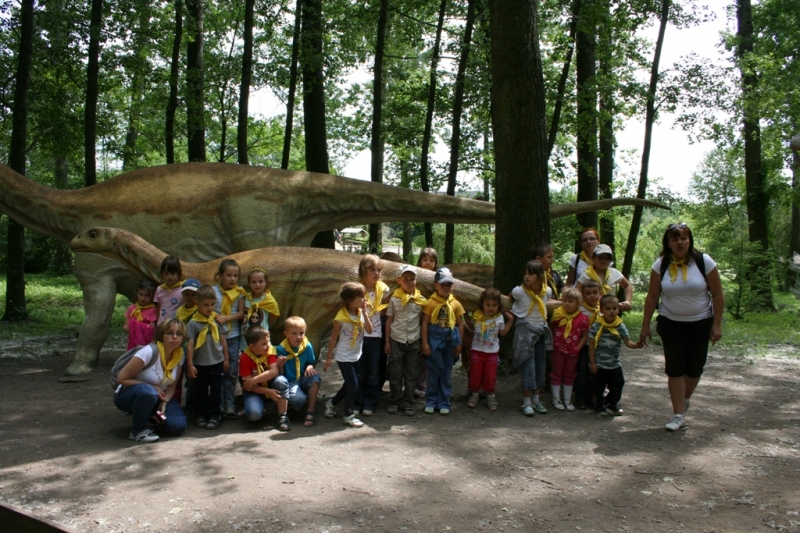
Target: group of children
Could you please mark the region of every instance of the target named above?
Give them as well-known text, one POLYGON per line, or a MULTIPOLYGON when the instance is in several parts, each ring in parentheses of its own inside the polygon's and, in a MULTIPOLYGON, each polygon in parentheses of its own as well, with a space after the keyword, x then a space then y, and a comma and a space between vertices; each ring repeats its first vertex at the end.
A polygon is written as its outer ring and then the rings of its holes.
MULTIPOLYGON (((383 261, 375 255, 364 255, 359 264, 359 282, 346 282, 339 291, 343 304, 335 318, 324 370, 328 371, 334 359, 344 379, 340 390, 324 404, 324 417, 333 418, 343 403, 343 422, 350 427, 363 427, 360 417, 373 415, 387 378, 391 387, 387 413, 415 416, 415 397, 425 397, 424 413, 450 414, 453 366, 460 356, 469 373, 468 407, 475 409, 483 392, 489 409, 495 411, 499 405, 495 393, 500 346, 499 337, 507 334, 515 323, 512 365, 520 370, 523 398, 522 411, 527 417, 548 412, 538 397, 545 384, 546 352, 552 350, 550 377, 554 407, 559 410, 593 409, 612 415, 622 414, 619 402, 624 381, 619 357, 621 343, 636 348, 619 316, 620 306, 609 281, 619 272, 610 267, 610 249, 598 244, 589 274, 583 273, 575 287, 565 288, 552 267, 554 249, 548 243, 534 247, 533 259, 524 266, 523 283, 511 291, 512 308, 504 311, 501 291, 491 288, 480 294, 479 307, 471 316, 472 338, 469 357, 460 355, 468 315, 452 294, 455 281, 450 269, 438 267, 438 255, 433 248, 422 249, 417 267, 435 271, 433 295, 425 299, 417 288, 417 268, 408 264, 401 267, 396 278, 398 288, 393 291, 381 280, 383 261), (548 322, 548 305, 553 311, 548 322)), ((186 324, 186 408, 199 428, 218 429, 223 416, 257 421, 262 417, 266 398, 276 402, 279 431, 291 430, 287 409, 306 410, 304 425, 310 427, 316 423, 315 406, 322 379, 315 368, 316 356, 306 336, 306 322, 300 317, 288 317, 284 323, 285 339, 277 346, 271 345, 269 329, 281 312, 269 291, 267 271, 257 267, 248 272, 248 292, 238 286, 240 266, 231 259, 221 261, 214 286, 183 278, 179 261, 170 255, 161 263, 162 286, 143 280, 137 290, 137 302, 127 310, 125 328, 129 335, 129 347, 151 343, 155 325, 175 315, 186 324), (238 415, 233 404, 236 383, 241 383, 245 409, 238 415)))

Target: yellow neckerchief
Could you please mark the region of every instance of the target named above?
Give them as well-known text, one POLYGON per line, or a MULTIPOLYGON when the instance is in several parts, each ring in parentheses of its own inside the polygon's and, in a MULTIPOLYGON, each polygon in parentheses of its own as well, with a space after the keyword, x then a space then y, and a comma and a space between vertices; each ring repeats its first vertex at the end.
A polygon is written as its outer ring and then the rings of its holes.
POLYGON ((522 287, 525 292, 531 299, 531 303, 527 311, 526 316, 531 312, 534 306, 538 307, 540 313, 545 321, 546 323, 546 310, 545 305, 543 299, 546 294, 547 286, 543 284, 540 292, 538 295, 523 282, 522 287))
POLYGON ((210 330, 212 334, 212 337, 215 343, 219 343, 220 337, 219 329, 215 320, 216 313, 212 312, 210 316, 206 317, 199 313, 195 314, 192 320, 201 323, 207 324, 207 327, 202 330, 197 337, 194 348, 196 350, 202 346, 206 340, 207 334, 210 330))
POLYGON ((292 348, 287 338, 285 339, 279 344, 287 351, 286 361, 295 360, 296 376, 298 380, 302 377, 301 370, 301 364, 299 355, 307 348, 310 343, 306 337, 304 337, 302 342, 296 350, 292 348))
MULTIPOLYGON (((131 318, 133 318, 142 323, 143 317, 141 311, 155 307, 155 304, 151 303, 143 306, 136 302, 134 311, 131 314, 131 318)), ((684 279, 685 281, 685 274, 684 279)))
POLYGON ((374 301, 371 301, 367 293, 367 303, 369 308, 368 315, 370 318, 388 307, 388 303, 382 303, 383 296, 388 289, 388 285, 382 281, 378 280, 373 291, 374 295, 374 301))
MULTIPOLYGON (((585 251, 581 251, 579 258, 579 259, 584 261, 585 263, 589 265, 593 265, 593 260, 587 255, 585 251)), ((577 271, 577 261, 576 263, 576 273, 577 271)))
POLYGON ((671 254, 671 261, 669 267, 670 277, 673 284, 676 281, 679 268, 681 270, 684 283, 686 283, 688 278, 688 261, 690 257, 688 254, 684 259, 677 259, 674 254, 671 254))
POLYGON ((245 322, 248 322, 253 313, 260 309, 268 313, 276 316, 280 315, 279 307, 277 302, 268 289, 263 295, 263 299, 258 302, 255 302, 252 293, 246 293, 247 298, 251 301, 251 305, 245 318, 245 322))
POLYGON ((480 325, 480 331, 481 337, 483 337, 488 327, 488 323, 492 322, 495 319, 500 316, 499 312, 493 315, 486 317, 481 310, 477 310, 472 313, 472 317, 474 322, 475 329, 477 330, 480 325))
POLYGON ((363 322, 361 318, 361 309, 358 310, 358 314, 356 319, 351 318, 346 306, 343 306, 336 315, 335 320, 344 323, 350 323, 353 327, 353 334, 350 346, 353 347, 359 334, 359 330, 365 331, 363 322))
POLYGON ((185 305, 181 305, 177 311, 176 316, 179 320, 185 324, 187 324, 190 319, 197 312, 198 306, 196 305, 190 308, 186 308, 185 305))
POLYGON ((572 314, 568 314, 564 311, 563 307, 559 307, 554 310, 552 317, 551 322, 555 322, 558 321, 558 326, 565 326, 564 333, 564 339, 568 338, 571 332, 572 327, 573 323, 573 319, 577 317, 580 313, 579 309, 572 314))
POLYGON ((552 274, 552 269, 545 270, 546 279, 546 283, 551 289, 553 293, 553 298, 558 300, 559 295, 556 282, 552 274))
POLYGON ((402 307, 405 307, 407 303, 412 302, 417 304, 423 306, 427 304, 427 299, 421 295, 420 291, 415 288, 413 294, 409 294, 405 292, 402 288, 397 288, 392 294, 393 297, 400 299, 402 307))
POLYGON ((604 329, 608 330, 612 334, 620 338, 620 335, 616 328, 623 323, 621 318, 618 315, 613 322, 607 323, 602 315, 601 315, 598 321, 600 323, 600 327, 597 332, 594 343, 596 349, 602 333, 604 329))
POLYGON ((254 354, 250 348, 246 348, 244 352, 256 365, 258 374, 266 372, 268 367, 264 364, 267 360, 270 355, 277 355, 277 353, 274 346, 270 345, 267 353, 261 356, 254 354))
POLYGON ((599 274, 595 270, 593 265, 586 269, 586 273, 591 279, 595 281, 601 285, 601 289, 602 295, 610 294, 613 295, 614 291, 610 285, 606 284, 606 280, 609 279, 610 275, 609 269, 608 271, 607 269, 603 280, 600 279, 599 274))
POLYGON ((219 284, 219 289, 222 295, 222 303, 220 313, 220 315, 226 316, 231 314, 233 304, 238 295, 247 296, 247 294, 241 287, 237 286, 230 290, 226 290, 219 284))
POLYGON ((158 340, 157 344, 161 363, 165 374, 162 383, 166 384, 167 383, 173 381, 172 375, 172 370, 180 363, 183 358, 184 352, 183 348, 179 346, 172 352, 170 360, 167 362, 164 346, 162 342, 158 340))
POLYGON ((185 280, 181 281, 177 281, 174 285, 168 285, 166 282, 158 287, 166 291, 170 291, 180 287, 182 287, 183 284, 185 280))
POLYGON ((435 302, 437 304, 430 315, 432 320, 437 320, 441 309, 444 307, 447 309, 448 317, 448 323, 449 329, 453 329, 456 323, 456 319, 454 310, 451 304, 456 300, 451 293, 448 297, 446 301, 438 295, 435 291, 431 296, 430 300, 435 302))
POLYGON ((582 305, 584 308, 592 312, 591 316, 589 316, 589 325, 591 326, 594 322, 598 320, 601 315, 600 312, 599 303, 597 306, 593 307, 589 305, 585 302, 583 302, 582 305))

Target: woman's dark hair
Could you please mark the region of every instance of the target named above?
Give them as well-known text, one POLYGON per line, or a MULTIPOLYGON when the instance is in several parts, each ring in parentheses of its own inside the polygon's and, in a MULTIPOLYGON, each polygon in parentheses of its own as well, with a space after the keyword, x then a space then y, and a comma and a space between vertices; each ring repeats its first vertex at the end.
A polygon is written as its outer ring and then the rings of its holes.
POLYGON ((479 309, 483 312, 483 305, 485 301, 496 301, 498 304, 498 311, 502 314, 504 310, 502 302, 502 294, 498 289, 494 288, 489 288, 484 290, 481 294, 479 298, 479 309))
POLYGON ((183 277, 181 264, 178 258, 174 256, 167 256, 162 262, 160 268, 160 273, 177 273, 180 280, 183 277))
POLYGON ((691 257, 696 263, 701 253, 694 248, 694 242, 692 232, 688 225, 682 222, 669 225, 662 238, 662 249, 660 253, 660 256, 669 262, 671 259, 671 251, 669 247, 669 241, 671 237, 679 236, 681 232, 685 230, 688 234, 689 238, 690 247, 687 255, 691 257))

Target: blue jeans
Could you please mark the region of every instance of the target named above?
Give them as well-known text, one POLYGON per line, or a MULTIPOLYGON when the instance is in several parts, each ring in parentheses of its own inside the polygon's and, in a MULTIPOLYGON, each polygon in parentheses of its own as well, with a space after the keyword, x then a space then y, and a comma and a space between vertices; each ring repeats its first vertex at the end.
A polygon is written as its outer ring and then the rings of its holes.
POLYGON ((229 354, 230 361, 228 370, 225 373, 223 381, 223 394, 222 396, 223 408, 234 408, 234 396, 239 377, 239 361, 240 353, 239 348, 240 340, 240 336, 230 338, 226 338, 229 354))
POLYGON ((381 359, 383 355, 383 342, 380 337, 365 337, 363 340, 362 353, 357 367, 359 387, 359 394, 355 404, 361 405, 363 409, 375 411, 377 407, 382 387, 383 381, 381 374, 381 359))
MULTIPOLYGON (((144 383, 140 383, 129 387, 125 387, 113 397, 116 408, 132 415, 132 432, 136 434, 149 427, 148 420, 155 410, 159 401, 157 388, 152 385, 144 383)), ((178 402, 173 398, 166 405, 165 412, 166 420, 164 424, 158 426, 154 429, 159 433, 167 435, 180 435, 185 431, 187 424, 186 418, 178 402)))
POLYGON ((521 375, 521 387, 523 390, 530 391, 537 389, 544 389, 546 381, 546 359, 545 340, 542 336, 534 346, 534 355, 525 361, 520 367, 521 375))
POLYGON ((344 383, 332 400, 333 405, 338 405, 344 398, 345 402, 345 416, 349 416, 353 413, 353 409, 358 392, 358 378, 356 369, 358 362, 342 362, 336 361, 344 380, 344 383))
POLYGON ((432 362, 431 357, 426 358, 427 373, 426 402, 426 408, 431 407, 437 409, 450 409, 450 396, 452 392, 452 369, 454 364, 453 345, 449 343, 444 344, 445 352, 442 359, 445 367, 442 369, 432 362))
MULTIPOLYGON (((262 419, 265 404, 267 399, 264 395, 243 390, 244 410, 246 420, 253 422, 262 419)), ((288 392, 288 387, 286 379, 282 376, 278 376, 268 382, 268 388, 276 390, 280 392, 281 397, 287 398, 288 392)))

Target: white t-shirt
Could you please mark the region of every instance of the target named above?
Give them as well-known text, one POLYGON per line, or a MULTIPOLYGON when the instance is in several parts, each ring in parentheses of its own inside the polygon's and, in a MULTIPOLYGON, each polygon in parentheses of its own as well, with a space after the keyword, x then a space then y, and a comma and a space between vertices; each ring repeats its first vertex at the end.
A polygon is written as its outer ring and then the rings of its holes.
MULTIPOLYGON (((381 312, 376 312, 370 317, 373 329, 372 333, 367 333, 365 337, 375 338, 376 337, 380 338, 382 335, 381 312)), ((367 293, 366 298, 369 302, 375 302, 375 294, 374 290, 367 293)), ((390 291, 391 290, 387 287, 380 299, 380 303, 386 298, 390 291)))
MULTIPOLYGON (((694 260, 687 266, 687 282, 683 281, 682 272, 678 270, 676 281, 672 282, 668 267, 661 281, 662 292, 658 308, 659 314, 669 319, 680 322, 693 322, 713 316, 712 304, 707 283, 694 260)), ((717 265, 708 255, 703 254, 706 275, 715 269, 717 265)), ((652 265, 652 270, 660 275, 662 258, 660 258, 652 265)))
MULTIPOLYGON (((621 272, 614 268, 609 267, 607 271, 607 278, 605 281, 605 285, 612 287, 614 293, 616 293, 618 286, 619 281, 623 279, 624 277, 621 272)), ((591 280, 587 273, 584 271, 581 276, 577 279, 576 284, 579 283, 583 284, 591 280)), ((601 289, 601 294, 603 293, 601 289)))
POLYGON ((575 270, 575 283, 577 283, 584 271, 591 265, 580 259, 580 254, 575 254, 571 256, 569 262, 569 266, 575 270))
POLYGON ((472 349, 486 353, 498 353, 500 348, 499 339, 499 333, 505 326, 503 315, 501 314, 496 317, 481 324, 475 324, 475 328, 472 345, 472 349), (481 326, 485 327, 485 332, 481 333, 481 326))
MULTIPOLYGON (((335 360, 339 362, 356 362, 360 359, 365 331, 362 325, 358 330, 358 334, 354 343, 352 343, 354 328, 350 322, 341 322, 342 325, 335 349, 335 360)), ((350 315, 351 319, 356 320, 358 317, 354 315, 350 315)))
MULTIPOLYGON (((517 286, 511 292, 511 296, 514 300, 511 311, 515 316, 524 320, 533 326, 539 326, 548 324, 542 316, 536 304, 528 314, 528 310, 532 301, 522 286, 517 286)), ((552 290, 548 287, 543 301, 546 307, 547 302, 552 296, 552 290)))
MULTIPOLYGON (((165 391, 172 382, 172 381, 163 382, 164 378, 164 370, 159 360, 135 376, 135 379, 152 385, 165 391)), ((145 366, 149 363, 152 357, 161 357, 156 349, 154 354, 152 345, 147 345, 132 356, 138 358, 144 362, 145 366)), ((174 381, 177 377, 178 369, 185 363, 185 357, 172 371, 172 380, 174 381)))

